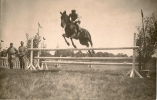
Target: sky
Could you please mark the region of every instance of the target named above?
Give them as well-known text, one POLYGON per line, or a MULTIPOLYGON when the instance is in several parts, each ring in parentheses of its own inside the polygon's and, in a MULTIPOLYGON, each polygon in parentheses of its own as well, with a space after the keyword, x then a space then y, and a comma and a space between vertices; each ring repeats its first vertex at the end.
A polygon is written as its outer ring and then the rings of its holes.
MULTIPOLYGON (((136 26, 142 26, 141 9, 143 10, 144 17, 149 16, 153 13, 157 14, 157 9, 156 11, 157 4, 157 0, 1 0, 1 22, 0 39, 5 41, 1 43, 3 49, 7 49, 5 48, 10 46, 8 45, 12 42, 17 49, 20 45, 20 41, 24 41, 26 46, 26 32, 32 38, 38 31, 38 21, 43 28, 39 30, 39 34, 46 39, 44 42, 47 46, 47 48, 56 48, 57 44, 61 48, 73 48, 73 45, 67 46, 62 36, 64 29, 60 25, 60 16, 61 18, 60 12, 66 11, 68 15, 72 9, 75 9, 81 19, 81 27, 86 29, 91 33, 93 43, 93 47, 126 47, 133 46, 133 37, 134 33, 138 33, 136 26)), ((130 56, 133 53, 132 50, 114 50, 110 51, 102 51, 112 53, 116 54, 119 53, 124 53, 130 56)), ((74 42, 78 48, 82 48, 86 47, 80 44, 78 40, 74 40, 74 42)), ((71 43, 70 39, 67 39, 71 43)))

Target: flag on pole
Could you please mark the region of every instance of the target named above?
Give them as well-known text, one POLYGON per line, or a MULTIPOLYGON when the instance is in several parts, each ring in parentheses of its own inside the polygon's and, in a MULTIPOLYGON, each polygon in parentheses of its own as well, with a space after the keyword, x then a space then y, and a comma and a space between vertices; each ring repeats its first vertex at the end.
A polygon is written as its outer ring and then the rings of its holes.
POLYGON ((143 12, 141 8, 141 15, 143 19, 143 12))
POLYGON ((59 48, 59 45, 58 42, 56 48, 59 48))
POLYGON ((44 38, 43 36, 43 40, 47 40, 44 38))
POLYGON ((1 42, 4 42, 2 39, 1 42))
POLYGON ((28 41, 29 37, 29 36, 26 32, 26 37, 28 41))
POLYGON ((39 23, 38 21, 38 27, 41 28, 42 28, 40 24, 39 23))

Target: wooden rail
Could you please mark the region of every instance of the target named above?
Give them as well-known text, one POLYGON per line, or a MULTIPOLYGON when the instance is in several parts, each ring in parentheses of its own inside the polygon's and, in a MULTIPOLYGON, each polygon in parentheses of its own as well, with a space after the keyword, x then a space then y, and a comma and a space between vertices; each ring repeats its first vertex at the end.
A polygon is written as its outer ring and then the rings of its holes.
POLYGON ((128 49, 137 49, 140 47, 136 46, 131 46, 133 47, 113 47, 99 48, 76 48, 78 49, 74 48, 65 48, 67 49, 63 48, 58 48, 54 49, 46 48, 30 48, 27 50, 36 51, 50 51, 63 50, 115 50, 128 49))
POLYGON ((60 64, 73 64, 86 65, 132 65, 132 63, 109 63, 95 62, 72 62, 58 61, 42 61, 42 63, 46 63, 57 64, 55 63, 60 64))
POLYGON ((133 58, 131 57, 35 57, 35 59, 53 59, 60 60, 58 59, 67 60, 113 60, 111 59, 116 60, 130 60, 133 58))

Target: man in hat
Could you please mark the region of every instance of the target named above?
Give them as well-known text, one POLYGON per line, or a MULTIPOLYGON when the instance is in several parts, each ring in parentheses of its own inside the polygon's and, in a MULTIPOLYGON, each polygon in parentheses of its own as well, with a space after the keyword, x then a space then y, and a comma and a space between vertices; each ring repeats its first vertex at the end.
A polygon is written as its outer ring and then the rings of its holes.
POLYGON ((10 67, 10 69, 13 69, 13 59, 17 56, 15 55, 19 52, 18 51, 14 46, 13 48, 13 43, 10 43, 10 47, 7 49, 6 54, 8 54, 8 60, 10 67))
POLYGON ((25 69, 25 61, 24 58, 25 60, 26 47, 25 48, 24 43, 25 42, 21 41, 21 46, 18 48, 19 54, 20 67, 21 69, 25 69))
MULTIPOLYGON (((2 49, 4 50, 1 52, 1 57, 6 57, 6 49, 2 49)), ((2 66, 7 67, 7 61, 4 59, 2 59, 2 66)))
POLYGON ((77 13, 76 14, 76 10, 71 10, 71 13, 69 15, 70 18, 73 23, 77 26, 77 31, 79 32, 77 32, 78 34, 81 30, 80 25, 81 22, 77 13))

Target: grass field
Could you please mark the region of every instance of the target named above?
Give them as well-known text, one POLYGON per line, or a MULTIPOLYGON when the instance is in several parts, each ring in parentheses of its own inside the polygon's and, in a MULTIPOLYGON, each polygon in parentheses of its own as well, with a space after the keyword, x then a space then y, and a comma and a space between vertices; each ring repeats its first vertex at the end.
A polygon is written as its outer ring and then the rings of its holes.
POLYGON ((0 99, 53 99, 57 100, 68 99, 72 99, 76 100, 81 99, 87 99, 92 100, 90 99, 105 100, 155 100, 156 96, 156 83, 155 78, 149 78, 141 79, 137 77, 133 78, 126 77, 123 81, 123 79, 124 75, 128 72, 131 66, 109 66, 105 65, 105 67, 103 66, 95 66, 91 69, 86 66, 76 65, 78 66, 71 65, 67 65, 59 68, 51 67, 50 70, 37 71, 23 70, 19 70, 17 69, 13 70, 0 68, 0 99))

